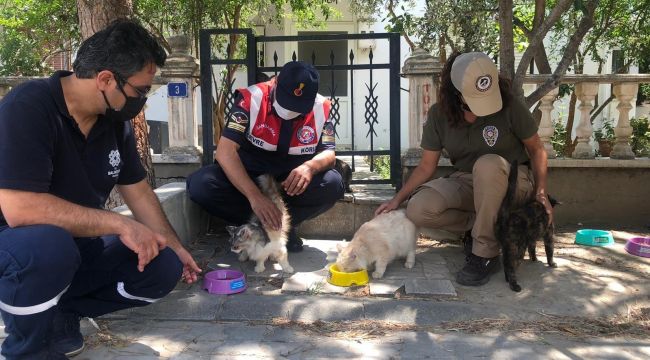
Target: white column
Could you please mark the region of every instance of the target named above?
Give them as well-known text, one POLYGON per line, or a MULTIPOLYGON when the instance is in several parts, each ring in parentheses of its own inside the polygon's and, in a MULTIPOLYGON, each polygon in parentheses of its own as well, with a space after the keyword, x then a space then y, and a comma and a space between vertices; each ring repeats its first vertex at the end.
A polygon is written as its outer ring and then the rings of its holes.
POLYGON ((635 155, 631 148, 629 141, 633 131, 630 125, 629 118, 629 112, 632 108, 631 101, 637 93, 638 87, 638 83, 621 83, 619 84, 614 84, 613 92, 619 102, 617 109, 619 112, 619 116, 618 121, 614 130, 616 137, 615 143, 610 156, 611 158, 622 159, 634 159, 635 155))
POLYGON ((542 113, 540 124, 538 131, 541 140, 547 153, 548 158, 556 158, 557 155, 551 143, 551 139, 554 132, 554 128, 551 116, 551 113, 554 107, 554 103, 559 92, 558 88, 555 88, 542 97, 539 108, 542 113))
POLYGON ((193 92, 196 82, 198 66, 198 60, 189 55, 190 43, 189 36, 181 35, 169 37, 169 42, 172 48, 172 52, 168 58, 165 67, 162 68, 161 75, 170 83, 178 83, 185 84, 187 97, 180 97, 168 96, 168 118, 169 148, 162 153, 166 154, 178 154, 197 155, 201 153, 198 143, 198 131, 197 122, 194 116, 194 103, 193 92))
POLYGON ((595 82, 582 82, 576 84, 576 94, 580 102, 579 108, 580 112, 580 121, 576 131, 577 139, 577 143, 572 156, 573 158, 588 159, 592 159, 596 156, 594 150, 589 142, 593 132, 593 128, 590 119, 590 113, 594 106, 593 106, 592 102, 598 94, 598 90, 599 84, 595 82))

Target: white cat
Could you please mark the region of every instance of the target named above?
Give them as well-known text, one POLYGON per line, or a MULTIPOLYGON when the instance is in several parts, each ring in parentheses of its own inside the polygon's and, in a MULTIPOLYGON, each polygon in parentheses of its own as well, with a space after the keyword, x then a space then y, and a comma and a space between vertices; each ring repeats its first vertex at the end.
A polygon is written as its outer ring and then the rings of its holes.
POLYGON ((416 245, 418 234, 418 228, 407 218, 404 208, 381 214, 364 224, 358 229, 350 243, 343 242, 336 244, 339 251, 336 263, 339 270, 346 272, 352 272, 367 269, 374 262, 375 268, 372 277, 377 279, 383 277, 387 265, 397 257, 406 257, 405 267, 410 268, 414 267, 416 245))
POLYGON ((295 271, 288 262, 288 256, 286 246, 288 233, 291 225, 291 219, 288 211, 280 193, 279 186, 272 176, 268 175, 261 175, 257 180, 263 194, 267 196, 282 213, 282 221, 281 228, 277 230, 263 227, 257 216, 253 214, 249 222, 238 227, 232 226, 226 227, 230 235, 231 250, 239 254, 238 261, 245 261, 249 259, 256 261, 255 272, 260 273, 265 270, 264 262, 268 259, 276 260, 285 272, 291 273, 295 271))

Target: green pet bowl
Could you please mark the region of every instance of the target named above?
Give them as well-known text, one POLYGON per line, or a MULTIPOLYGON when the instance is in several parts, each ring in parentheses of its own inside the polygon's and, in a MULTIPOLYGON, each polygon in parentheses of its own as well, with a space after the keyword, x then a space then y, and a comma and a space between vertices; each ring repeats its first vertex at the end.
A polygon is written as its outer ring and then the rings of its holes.
POLYGON ((577 231, 575 241, 576 244, 584 245, 589 246, 606 246, 610 245, 614 243, 612 233, 609 231, 590 229, 582 229, 577 231))

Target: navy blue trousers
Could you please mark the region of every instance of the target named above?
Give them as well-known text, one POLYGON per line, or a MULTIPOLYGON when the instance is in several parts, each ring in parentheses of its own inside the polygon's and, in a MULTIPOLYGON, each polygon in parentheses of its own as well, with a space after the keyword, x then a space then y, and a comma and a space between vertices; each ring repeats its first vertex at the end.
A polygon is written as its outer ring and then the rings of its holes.
POLYGON ((129 249, 115 235, 93 238, 74 238, 66 231, 58 227, 47 225, 35 225, 15 228, 0 227, 0 307, 8 336, 2 344, 2 354, 8 359, 30 358, 30 355, 38 353, 48 346, 52 318, 55 311, 74 313, 83 317, 95 317, 122 309, 147 305, 167 295, 175 286, 181 276, 182 264, 172 249, 166 247, 145 268, 144 273, 137 270, 138 256, 129 249))
MULTIPOLYGON (((203 167, 187 178, 187 188, 190 198, 211 214, 232 223, 239 225, 246 223, 250 218, 253 212, 248 200, 229 180, 222 169, 218 164, 203 167)), ((302 194, 294 196, 284 196, 285 202, 291 215, 293 227, 330 209, 344 194, 344 187, 341 175, 335 170, 329 170, 313 176, 312 180, 306 189, 302 194)), ((282 182, 290 173, 286 173, 276 177, 277 181, 282 182)), ((253 179, 261 174, 248 173, 253 179)))

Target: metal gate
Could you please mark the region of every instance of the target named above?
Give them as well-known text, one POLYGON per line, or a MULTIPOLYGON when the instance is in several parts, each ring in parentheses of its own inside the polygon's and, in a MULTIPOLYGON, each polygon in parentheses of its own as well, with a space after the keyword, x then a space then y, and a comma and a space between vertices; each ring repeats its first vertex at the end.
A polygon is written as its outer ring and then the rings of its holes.
POLYGON ((337 138, 337 156, 352 156, 352 167, 355 172, 354 156, 369 156, 371 171, 375 169, 373 159, 378 156, 390 156, 390 179, 353 180, 352 184, 389 183, 399 189, 401 185, 400 132, 400 37, 398 33, 336 34, 317 34, 290 36, 254 36, 252 29, 205 29, 200 32, 201 93, 203 140, 203 165, 212 163, 214 147, 212 128, 215 94, 223 93, 223 100, 219 105, 225 116, 233 104, 233 88, 236 78, 227 79, 215 77, 215 67, 225 67, 226 72, 234 67, 245 67, 245 71, 237 71, 246 76, 245 86, 254 84, 261 74, 276 75, 286 61, 299 60, 311 63, 321 73, 321 84, 329 81, 329 86, 319 89, 320 94, 329 98, 332 104, 330 114, 337 138), (294 50, 289 59, 283 60, 276 50, 271 58, 265 50, 267 44, 280 44, 284 47, 291 43, 322 42, 326 43, 335 41, 382 41, 388 43, 388 52, 382 55, 388 61, 376 62, 372 47, 366 57, 368 61, 360 63, 354 49, 350 48, 346 59, 337 58, 332 50, 328 55, 329 63, 317 62, 323 56, 315 51, 301 59, 294 50), (349 113, 341 114, 342 97, 334 76, 344 73, 349 94, 345 101, 349 103, 349 113), (349 149, 339 151, 338 142, 340 138, 343 115, 348 116, 345 126, 351 132, 349 149), (377 141, 382 140, 377 131, 386 127, 380 129, 380 120, 388 120, 389 149, 378 148, 377 141), (363 87, 355 90, 355 76, 363 76, 363 87), (228 41, 238 36, 239 40, 235 46, 228 41), (238 47, 239 51, 232 53, 232 46, 238 47), (216 47, 226 50, 220 54, 216 47), (361 100, 363 107, 355 106, 361 100), (271 66, 265 64, 270 57, 271 66), (365 143, 359 147, 360 138, 365 143), (388 119, 384 114, 387 106, 388 119), (380 76, 387 71, 389 76, 380 76))

